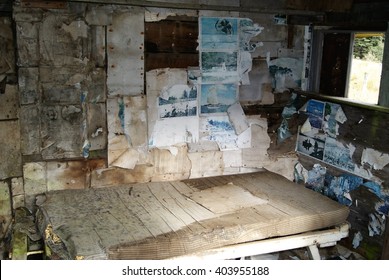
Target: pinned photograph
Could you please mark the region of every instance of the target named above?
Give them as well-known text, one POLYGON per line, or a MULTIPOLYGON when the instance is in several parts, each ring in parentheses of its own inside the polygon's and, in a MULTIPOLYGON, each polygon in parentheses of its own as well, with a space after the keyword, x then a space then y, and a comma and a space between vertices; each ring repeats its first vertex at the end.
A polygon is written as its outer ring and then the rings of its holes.
POLYGON ((237 50, 238 48, 238 18, 222 18, 204 17, 199 20, 200 26, 200 34, 201 38, 200 43, 200 48, 203 49, 214 50, 212 49, 237 50))
POLYGON ((297 146, 297 151, 306 155, 313 157, 322 161, 324 156, 325 138, 321 137, 317 134, 316 137, 312 137, 302 133, 299 133, 298 137, 297 146))
POLYGON ((325 104, 326 103, 315 100, 309 100, 306 109, 306 113, 308 116, 311 126, 315 128, 321 129, 323 125, 324 113, 325 108, 325 104))
POLYGON ((353 172, 355 168, 355 164, 352 160, 352 154, 350 148, 337 141, 337 140, 330 137, 327 137, 325 145, 325 149, 323 161, 327 163, 342 169, 345 170, 353 172))
POLYGON ((239 81, 238 70, 238 52, 202 52, 200 57, 201 61, 200 61, 202 73, 202 83, 233 83, 239 81))
POLYGON ((197 115, 197 90, 196 86, 180 85, 175 85, 165 90, 163 90, 158 100, 159 104, 158 103, 159 116, 161 119, 166 118, 180 117, 195 116, 197 115))

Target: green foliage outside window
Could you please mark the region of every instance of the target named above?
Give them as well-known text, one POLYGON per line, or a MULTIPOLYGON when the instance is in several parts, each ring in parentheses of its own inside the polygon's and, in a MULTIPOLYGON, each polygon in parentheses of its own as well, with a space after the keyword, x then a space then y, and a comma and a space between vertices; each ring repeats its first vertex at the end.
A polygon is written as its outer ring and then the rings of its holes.
POLYGON ((353 52, 354 58, 365 60, 380 62, 382 62, 383 53, 384 45, 384 40, 385 40, 384 36, 356 36, 354 40, 354 48, 353 52))

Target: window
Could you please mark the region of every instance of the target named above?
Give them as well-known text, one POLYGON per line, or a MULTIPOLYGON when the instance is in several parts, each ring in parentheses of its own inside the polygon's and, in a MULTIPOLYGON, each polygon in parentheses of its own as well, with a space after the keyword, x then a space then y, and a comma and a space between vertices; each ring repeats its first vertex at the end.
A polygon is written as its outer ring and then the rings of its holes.
POLYGON ((384 33, 353 33, 352 38, 352 47, 350 69, 348 79, 347 91, 346 96, 353 100, 373 104, 378 104, 380 82, 381 78, 384 42, 385 38, 384 33))
POLYGON ((360 103, 378 104, 380 82, 381 78, 383 54, 385 34, 381 32, 367 32, 345 31, 323 30, 317 30, 313 32, 312 53, 312 60, 310 82, 310 86, 309 90, 329 96, 344 97, 360 103))

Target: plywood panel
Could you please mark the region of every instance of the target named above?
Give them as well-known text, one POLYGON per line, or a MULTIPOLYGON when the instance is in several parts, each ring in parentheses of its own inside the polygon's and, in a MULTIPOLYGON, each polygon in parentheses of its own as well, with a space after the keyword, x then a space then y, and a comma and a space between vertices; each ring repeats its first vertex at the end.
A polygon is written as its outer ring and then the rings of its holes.
POLYGON ((90 56, 90 40, 89 29, 85 22, 81 20, 71 21, 73 19, 66 15, 56 14, 52 13, 43 18, 40 29, 45 31, 39 33, 39 65, 55 66, 59 67, 64 65, 71 66, 77 65, 80 66, 85 65, 86 61, 90 56))
POLYGON ((18 120, 10 120, 8 121, 0 121, 0 154, 3 159, 0 163, 0 180, 11 177, 18 177, 22 175, 22 160, 20 150, 20 128, 18 120))
POLYGON ((38 68, 19 68, 18 73, 19 97, 20 95, 19 101, 21 105, 33 104, 39 101, 41 96, 39 84, 38 85, 39 77, 39 72, 38 68))
POLYGON ((107 78, 108 96, 116 96, 118 95, 129 96, 144 94, 144 13, 143 9, 138 9, 134 8, 132 9, 117 11, 112 15, 112 24, 108 27, 107 38, 107 55, 108 57, 107 78))
POLYGON ((42 109, 41 128, 41 136, 43 140, 43 145, 41 154, 44 159, 73 158, 77 158, 81 157, 82 145, 83 145, 81 129, 83 122, 83 115, 81 105, 69 105, 67 106, 46 106, 42 109))
POLYGON ((7 84, 5 88, 5 90, 4 94, 0 94, 0 120, 4 120, 17 119, 19 116, 19 106, 18 89, 16 85, 13 85, 7 84))

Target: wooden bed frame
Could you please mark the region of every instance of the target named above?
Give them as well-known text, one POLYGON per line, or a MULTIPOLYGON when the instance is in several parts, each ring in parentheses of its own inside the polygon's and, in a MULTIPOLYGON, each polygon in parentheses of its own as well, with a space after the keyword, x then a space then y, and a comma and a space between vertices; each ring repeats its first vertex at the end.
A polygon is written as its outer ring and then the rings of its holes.
POLYGON ((349 213, 348 208, 322 195, 290 181, 280 175, 267 171, 243 174, 221 176, 170 182, 158 182, 142 183, 104 188, 54 191, 46 193, 44 202, 38 205, 37 222, 39 230, 44 237, 48 258, 71 259, 175 259, 179 258, 228 259, 279 251, 308 246, 312 259, 320 259, 318 247, 331 246, 348 235, 349 226, 346 220, 349 213))
POLYGON ((252 256, 265 254, 300 248, 307 247, 311 259, 316 260, 321 260, 319 248, 323 248, 333 246, 343 238, 347 237, 349 233, 349 226, 348 222, 327 230, 321 230, 283 237, 279 237, 263 240, 228 246, 221 248, 206 250, 202 252, 180 256, 172 259, 186 260, 197 259, 203 260, 212 259, 212 260, 219 259, 236 259, 248 256, 252 256))

